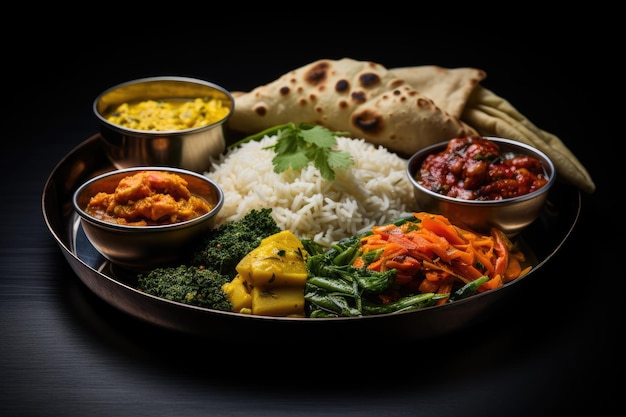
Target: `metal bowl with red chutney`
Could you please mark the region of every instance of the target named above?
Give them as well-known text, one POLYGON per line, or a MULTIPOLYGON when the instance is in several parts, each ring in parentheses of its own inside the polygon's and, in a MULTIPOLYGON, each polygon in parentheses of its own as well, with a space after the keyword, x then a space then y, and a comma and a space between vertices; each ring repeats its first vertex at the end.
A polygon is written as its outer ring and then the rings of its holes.
POLYGON ((407 174, 413 185, 415 198, 420 210, 442 214, 458 224, 480 232, 486 232, 494 226, 509 236, 515 236, 537 219, 545 204, 549 191, 556 179, 556 169, 549 157, 534 147, 511 139, 475 136, 456 138, 424 148, 410 157, 407 166, 407 174))

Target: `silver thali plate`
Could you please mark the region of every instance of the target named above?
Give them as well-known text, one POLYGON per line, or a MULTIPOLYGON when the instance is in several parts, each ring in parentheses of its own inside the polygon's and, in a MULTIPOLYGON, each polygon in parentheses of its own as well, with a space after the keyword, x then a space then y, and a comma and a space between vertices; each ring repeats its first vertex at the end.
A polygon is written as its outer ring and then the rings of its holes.
POLYGON ((577 222, 581 211, 581 193, 575 187, 557 182, 550 191, 547 204, 539 219, 517 237, 524 248, 525 253, 531 252, 535 265, 530 273, 499 288, 442 306, 435 306, 409 312, 376 316, 316 319, 254 316, 220 311, 197 307, 162 299, 139 291, 135 288, 136 276, 115 268, 98 253, 86 239, 71 203, 72 195, 78 186, 89 178, 114 169, 103 150, 100 134, 95 134, 68 153, 55 167, 46 182, 42 197, 42 209, 45 222, 67 261, 83 283, 104 301, 127 314, 161 327, 215 340, 238 342, 265 340, 279 341, 320 341, 332 339, 335 343, 342 341, 411 340, 424 339, 444 335, 479 322, 494 311, 502 300, 512 296, 521 281, 533 280, 542 270, 542 266, 553 257, 569 237, 577 222))

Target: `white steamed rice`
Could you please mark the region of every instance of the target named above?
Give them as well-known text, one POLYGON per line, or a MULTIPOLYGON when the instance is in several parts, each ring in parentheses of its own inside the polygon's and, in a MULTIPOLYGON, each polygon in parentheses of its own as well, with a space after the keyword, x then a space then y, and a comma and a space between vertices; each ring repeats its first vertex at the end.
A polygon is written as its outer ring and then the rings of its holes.
POLYGON ((311 239, 327 247, 342 238, 352 236, 366 231, 375 225, 388 223, 411 214, 415 204, 412 186, 406 175, 406 161, 383 147, 377 147, 363 140, 337 137, 338 148, 351 154, 356 162, 350 168, 335 170, 335 180, 331 182, 322 178, 318 170, 311 164, 299 171, 290 170, 279 174, 274 172, 271 160, 275 154, 273 150, 262 149, 275 143, 276 136, 265 137, 261 140, 249 142, 215 159, 205 175, 217 182, 224 191, 224 205, 217 218, 216 225, 241 219, 252 209, 272 208, 272 216, 282 230, 290 230, 301 239, 311 239))

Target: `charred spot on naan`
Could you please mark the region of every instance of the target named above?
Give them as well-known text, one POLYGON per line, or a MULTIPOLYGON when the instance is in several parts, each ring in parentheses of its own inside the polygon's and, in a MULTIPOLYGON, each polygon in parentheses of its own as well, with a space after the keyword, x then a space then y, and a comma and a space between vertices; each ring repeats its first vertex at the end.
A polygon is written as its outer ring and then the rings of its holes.
POLYGON ((357 104, 361 104, 367 101, 367 97, 365 92, 361 91, 356 91, 351 93, 351 98, 353 102, 357 104))
POLYGON ((418 97, 417 101, 416 102, 416 107, 419 108, 428 108, 433 107, 431 108, 439 109, 438 108, 434 103, 432 100, 422 97, 418 97))
POLYGON ((262 117, 266 115, 268 112, 268 107, 265 103, 261 102, 258 103, 257 102, 253 108, 253 112, 257 115, 262 117))
POLYGON ((359 76, 359 83, 362 87, 367 88, 371 88, 376 86, 380 84, 381 83, 381 79, 379 75, 374 73, 364 73, 359 76))
POLYGON ((402 86, 403 85, 405 85, 405 81, 401 79, 397 78, 396 78, 392 80, 391 80, 388 85, 390 89, 395 89, 402 86))
POLYGON ((351 124, 362 131, 368 134, 378 134, 384 130, 384 119, 382 115, 373 111, 369 109, 365 109, 361 111, 354 112, 351 118, 351 124))
POLYGON ((350 84, 348 80, 344 79, 341 79, 336 82, 335 86, 335 90, 337 93, 341 93, 348 92, 350 88, 350 84))
POLYGON ((323 82, 327 80, 328 76, 328 71, 332 64, 328 61, 322 61, 317 64, 313 66, 305 73, 303 78, 306 83, 311 85, 316 86, 323 82))

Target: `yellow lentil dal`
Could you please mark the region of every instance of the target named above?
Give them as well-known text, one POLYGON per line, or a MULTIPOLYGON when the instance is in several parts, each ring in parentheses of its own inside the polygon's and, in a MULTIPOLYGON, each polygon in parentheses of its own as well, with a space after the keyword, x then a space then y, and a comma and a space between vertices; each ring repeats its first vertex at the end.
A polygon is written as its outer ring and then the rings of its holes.
POLYGON ((212 124, 226 117, 230 110, 221 100, 213 98, 209 99, 197 98, 193 101, 157 100, 148 100, 135 103, 123 103, 108 116, 107 120, 123 127, 139 130, 156 131, 162 131, 181 130, 200 127, 212 124))

